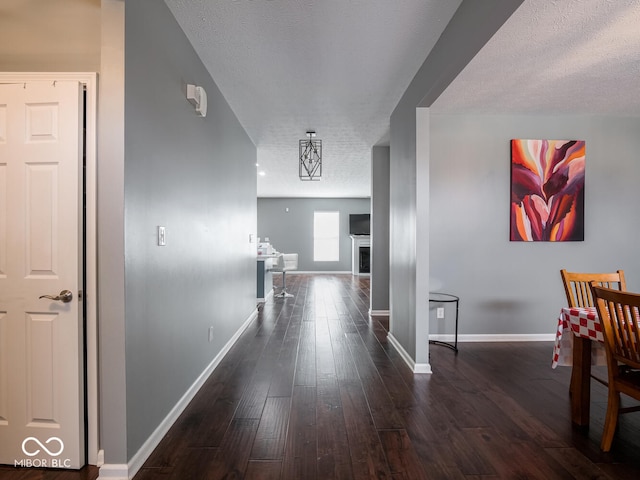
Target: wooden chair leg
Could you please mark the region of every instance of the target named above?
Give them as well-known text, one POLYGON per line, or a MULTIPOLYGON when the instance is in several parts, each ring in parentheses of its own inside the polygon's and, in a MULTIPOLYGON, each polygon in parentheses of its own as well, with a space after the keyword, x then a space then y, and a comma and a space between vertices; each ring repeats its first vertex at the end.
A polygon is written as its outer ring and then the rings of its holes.
POLYGON ((611 447, 617 424, 620 402, 620 394, 610 387, 609 389, 608 402, 606 416, 601 444, 601 450, 605 452, 609 452, 611 447))

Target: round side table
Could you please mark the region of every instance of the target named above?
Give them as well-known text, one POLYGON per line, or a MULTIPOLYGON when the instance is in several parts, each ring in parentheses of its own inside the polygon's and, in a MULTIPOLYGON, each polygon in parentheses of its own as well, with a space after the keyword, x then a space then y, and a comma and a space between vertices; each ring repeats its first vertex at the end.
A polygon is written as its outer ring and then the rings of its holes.
POLYGON ((450 343, 436 340, 429 340, 429 344, 434 344, 444 346, 453 350, 457 353, 458 351, 457 345, 458 341, 458 323, 459 301, 459 297, 451 294, 435 292, 429 292, 429 303, 455 303, 455 307, 456 311, 455 316, 455 327, 454 344, 450 343))

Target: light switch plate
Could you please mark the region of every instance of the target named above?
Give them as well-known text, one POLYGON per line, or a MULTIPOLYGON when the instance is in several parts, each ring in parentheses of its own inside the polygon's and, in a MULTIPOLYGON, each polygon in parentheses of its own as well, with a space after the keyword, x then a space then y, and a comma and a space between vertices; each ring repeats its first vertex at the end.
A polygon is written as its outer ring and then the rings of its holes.
POLYGON ((165 227, 163 226, 158 226, 157 233, 157 238, 158 246, 165 246, 166 244, 166 236, 165 227))

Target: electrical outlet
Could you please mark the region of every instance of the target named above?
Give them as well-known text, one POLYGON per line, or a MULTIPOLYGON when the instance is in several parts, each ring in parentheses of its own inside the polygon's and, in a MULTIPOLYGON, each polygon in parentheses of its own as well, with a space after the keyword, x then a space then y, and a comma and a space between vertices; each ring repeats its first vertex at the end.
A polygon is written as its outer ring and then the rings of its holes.
POLYGON ((445 311, 444 307, 438 307, 436 311, 436 317, 439 319, 444 319, 445 317, 445 311))
POLYGON ((208 330, 208 341, 211 342, 212 342, 214 334, 214 327, 212 326, 210 326, 208 330))

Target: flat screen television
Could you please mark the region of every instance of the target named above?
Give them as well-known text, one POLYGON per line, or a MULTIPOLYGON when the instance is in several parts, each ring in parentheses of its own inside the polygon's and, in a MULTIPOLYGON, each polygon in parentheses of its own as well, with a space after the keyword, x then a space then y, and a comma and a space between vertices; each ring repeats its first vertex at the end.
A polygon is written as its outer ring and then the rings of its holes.
POLYGON ((370 235, 370 214, 349 214, 349 235, 370 235))

